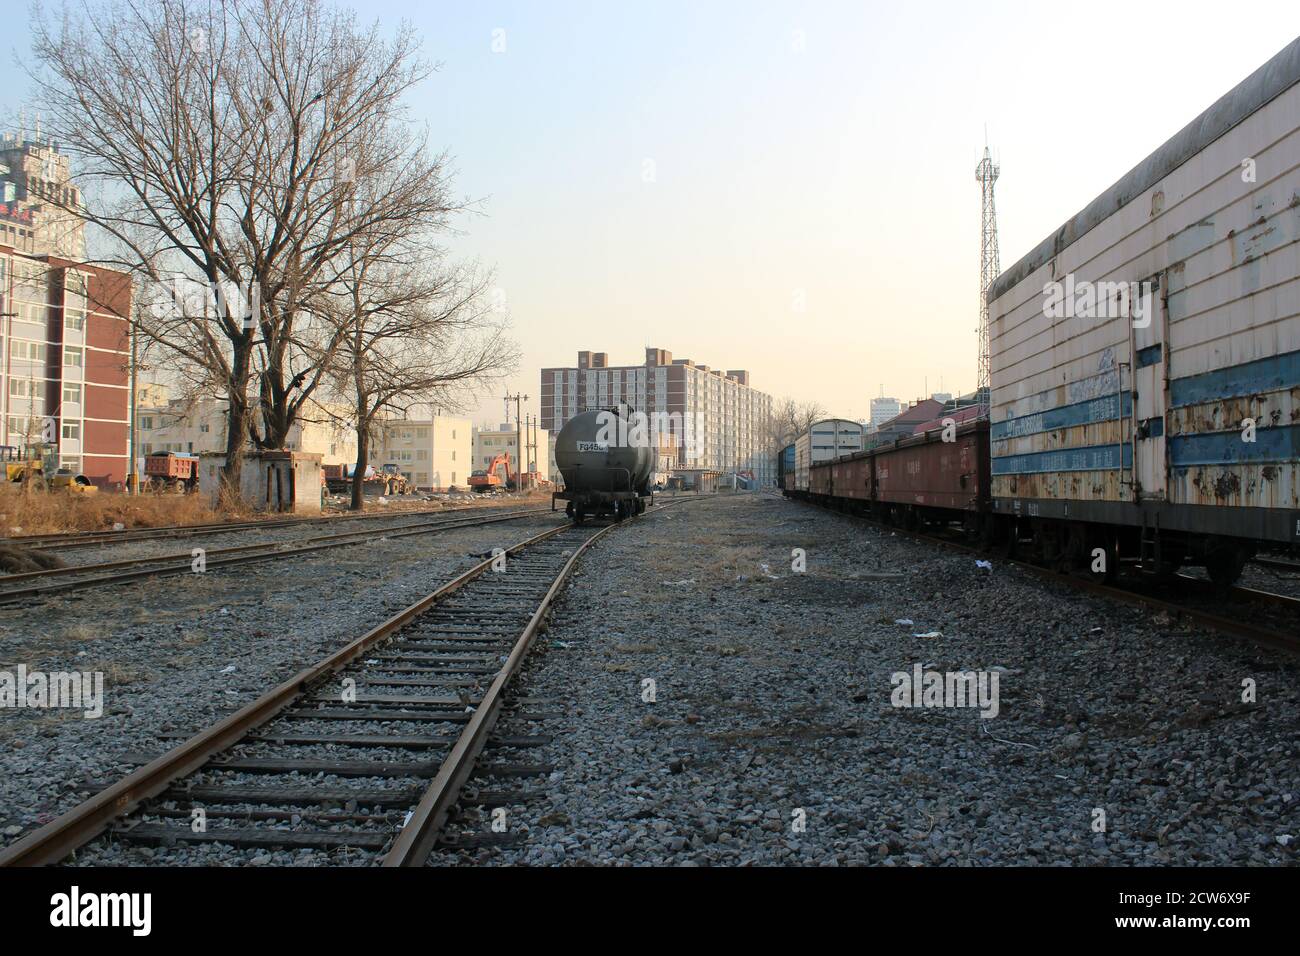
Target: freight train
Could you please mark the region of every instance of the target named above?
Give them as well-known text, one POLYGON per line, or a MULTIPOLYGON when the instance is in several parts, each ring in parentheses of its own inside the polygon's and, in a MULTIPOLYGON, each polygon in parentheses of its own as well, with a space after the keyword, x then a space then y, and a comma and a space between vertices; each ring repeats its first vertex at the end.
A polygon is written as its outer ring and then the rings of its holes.
POLYGON ((782 468, 786 493, 906 524, 958 522, 987 541, 1055 565, 1114 571, 1122 560, 1165 575, 1185 565, 1203 565, 1217 583, 1230 583, 1257 549, 1295 549, 1300 543, 1300 40, 1294 41, 1001 275, 989 290, 990 328, 989 419, 945 435, 942 429, 810 468, 806 481, 782 468))

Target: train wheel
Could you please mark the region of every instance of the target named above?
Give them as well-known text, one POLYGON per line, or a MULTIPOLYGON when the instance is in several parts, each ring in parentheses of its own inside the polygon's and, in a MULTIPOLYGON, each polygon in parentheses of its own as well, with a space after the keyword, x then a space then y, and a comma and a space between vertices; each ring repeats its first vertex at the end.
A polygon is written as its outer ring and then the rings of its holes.
POLYGON ((1004 556, 1008 559, 1014 560, 1019 557, 1020 547, 1020 529, 1018 523, 1013 519, 1007 522, 1005 538, 1002 543, 1002 551, 1004 556))
POLYGON ((979 545, 982 550, 989 551, 994 550, 1001 542, 1001 527, 998 517, 992 514, 985 514, 980 516, 979 523, 979 545))
POLYGON ((1214 584, 1221 589, 1226 590, 1236 584, 1249 557, 1248 553, 1243 549, 1229 546, 1213 550, 1206 555, 1205 564, 1206 570, 1214 584))

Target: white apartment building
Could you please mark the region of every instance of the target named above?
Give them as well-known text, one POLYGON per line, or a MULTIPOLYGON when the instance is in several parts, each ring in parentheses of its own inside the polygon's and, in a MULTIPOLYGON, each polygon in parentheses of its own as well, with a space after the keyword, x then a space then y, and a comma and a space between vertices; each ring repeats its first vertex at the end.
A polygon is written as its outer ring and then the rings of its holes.
POLYGON ((749 473, 762 485, 775 481, 776 463, 770 440, 771 397, 750 387, 748 371, 713 369, 686 359, 673 360, 671 352, 647 347, 644 365, 609 367, 607 353, 579 352, 576 368, 548 368, 541 371, 541 420, 555 432, 581 412, 625 404, 651 416, 664 416, 672 425, 677 447, 676 468, 749 473))
MULTIPOLYGON (((226 405, 212 398, 186 399, 168 399, 166 387, 148 382, 137 387, 137 439, 140 457, 167 451, 181 453, 224 452, 226 445, 226 405)), ((292 427, 285 445, 287 450, 322 454, 322 464, 355 464, 357 449, 355 431, 346 422, 348 412, 346 408, 309 402, 302 417, 292 427)), ((137 467, 143 472, 143 460, 137 462, 137 467)))
POLYGON ((416 420, 387 420, 377 424, 369 453, 369 463, 377 469, 392 465, 420 490, 444 492, 454 487, 462 490, 468 487, 468 477, 476 466, 474 462, 471 421, 465 418, 437 416, 430 419, 416 420))
POLYGON ((906 406, 897 399, 890 397, 880 397, 871 399, 870 408, 870 417, 871 433, 877 431, 882 424, 898 416, 906 406))

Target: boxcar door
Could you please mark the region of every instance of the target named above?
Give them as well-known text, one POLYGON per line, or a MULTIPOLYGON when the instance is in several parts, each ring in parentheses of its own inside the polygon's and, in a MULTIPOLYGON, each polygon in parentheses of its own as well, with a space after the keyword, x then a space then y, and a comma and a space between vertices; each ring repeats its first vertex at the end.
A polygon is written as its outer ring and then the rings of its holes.
POLYGON ((1141 490, 1141 498, 1165 499, 1167 492, 1167 474, 1165 420, 1168 382, 1167 313, 1163 299, 1163 273, 1141 284, 1142 296, 1138 304, 1143 312, 1140 316, 1134 313, 1129 320, 1132 331, 1133 359, 1132 384, 1134 395, 1132 410, 1132 460, 1134 478, 1141 490))

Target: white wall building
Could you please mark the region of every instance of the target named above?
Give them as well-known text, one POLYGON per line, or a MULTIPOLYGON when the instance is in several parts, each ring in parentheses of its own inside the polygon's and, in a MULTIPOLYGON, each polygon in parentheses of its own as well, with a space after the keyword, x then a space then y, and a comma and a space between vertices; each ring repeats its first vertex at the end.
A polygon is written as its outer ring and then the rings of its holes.
POLYGON ((377 469, 391 464, 420 490, 442 492, 454 487, 462 490, 468 487, 468 477, 474 468, 472 450, 472 424, 469 419, 446 416, 437 416, 431 419, 415 420, 388 420, 378 424, 369 455, 369 463, 377 469))
MULTIPOLYGON (((226 404, 211 398, 186 399, 168 399, 166 387, 151 383, 137 386, 137 439, 140 457, 167 451, 181 453, 224 452, 226 448, 226 404)), ((289 433, 284 450, 320 454, 322 464, 355 463, 357 447, 354 429, 344 423, 348 411, 344 408, 309 402, 289 433)), ((143 470, 142 459, 137 466, 143 470)))

